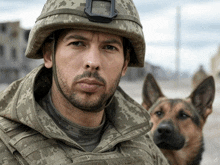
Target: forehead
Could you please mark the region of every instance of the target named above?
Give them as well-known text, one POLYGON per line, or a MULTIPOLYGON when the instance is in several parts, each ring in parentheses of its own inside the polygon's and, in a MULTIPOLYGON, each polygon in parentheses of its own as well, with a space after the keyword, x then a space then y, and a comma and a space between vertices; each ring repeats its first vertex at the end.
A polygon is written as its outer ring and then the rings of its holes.
POLYGON ((91 39, 95 36, 97 36, 99 40, 113 40, 111 39, 117 40, 121 42, 123 42, 123 37, 117 35, 111 34, 95 31, 82 30, 70 29, 66 29, 62 31, 59 36, 60 39, 65 39, 69 37, 69 36, 73 36, 78 35, 76 36, 81 36, 89 40, 90 39, 91 39))
POLYGON ((192 108, 189 103, 188 103, 185 101, 181 99, 169 99, 165 98, 163 99, 159 99, 152 107, 151 111, 157 110, 157 108, 163 108, 161 107, 165 108, 162 110, 171 111, 177 111, 182 110, 191 111, 192 109, 192 108))

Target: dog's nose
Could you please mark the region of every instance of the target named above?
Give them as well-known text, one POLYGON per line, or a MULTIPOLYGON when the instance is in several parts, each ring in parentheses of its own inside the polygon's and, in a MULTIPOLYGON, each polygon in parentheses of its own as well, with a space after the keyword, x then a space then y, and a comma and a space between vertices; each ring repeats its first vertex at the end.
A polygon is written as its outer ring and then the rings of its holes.
POLYGON ((157 130, 160 135, 164 135, 169 136, 171 134, 172 134, 173 127, 169 124, 164 124, 166 123, 162 124, 158 127, 158 129, 157 130))

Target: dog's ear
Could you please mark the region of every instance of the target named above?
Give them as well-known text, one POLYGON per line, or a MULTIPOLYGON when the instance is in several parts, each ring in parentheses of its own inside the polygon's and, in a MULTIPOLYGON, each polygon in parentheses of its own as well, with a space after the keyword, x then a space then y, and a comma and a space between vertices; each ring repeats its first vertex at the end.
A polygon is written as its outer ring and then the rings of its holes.
POLYGON ((142 105, 145 109, 149 110, 149 109, 153 104, 154 103, 156 102, 159 97, 163 97, 164 96, 163 93, 162 93, 160 88, 157 83, 152 74, 149 73, 146 77, 143 85, 142 93, 142 97, 143 101, 142 105))
POLYGON ((196 108, 201 116, 202 116, 205 121, 207 117, 207 116, 212 113, 212 105, 214 100, 215 94, 215 85, 214 78, 211 76, 209 76, 199 84, 197 88, 193 91, 189 97, 191 99, 192 103, 196 108))

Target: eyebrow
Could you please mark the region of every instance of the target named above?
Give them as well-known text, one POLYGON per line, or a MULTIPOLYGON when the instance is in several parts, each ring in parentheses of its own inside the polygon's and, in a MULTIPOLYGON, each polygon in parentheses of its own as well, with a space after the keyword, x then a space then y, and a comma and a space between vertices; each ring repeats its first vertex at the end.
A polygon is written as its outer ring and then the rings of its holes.
MULTIPOLYGON (((87 38, 80 35, 70 35, 66 37, 63 39, 64 42, 69 40, 72 39, 78 39, 86 41, 90 40, 88 39, 87 38)), ((110 40, 106 40, 102 43, 109 44, 117 44, 121 47, 123 47, 122 44, 123 43, 116 39, 108 39, 110 40)))
POLYGON ((70 35, 66 37, 65 36, 64 41, 67 41, 71 39, 78 39, 87 41, 88 39, 80 35, 70 35))
POLYGON ((105 44, 117 44, 121 47, 123 47, 121 42, 119 40, 115 39, 112 39, 104 41, 105 44))

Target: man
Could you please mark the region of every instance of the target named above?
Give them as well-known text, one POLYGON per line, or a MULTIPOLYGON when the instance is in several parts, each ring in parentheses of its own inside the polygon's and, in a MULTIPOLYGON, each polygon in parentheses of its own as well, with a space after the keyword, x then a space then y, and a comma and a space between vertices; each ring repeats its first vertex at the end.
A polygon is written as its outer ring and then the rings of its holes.
POLYGON ((47 0, 42 12, 30 34, 26 54, 30 58, 44 58, 44 64, 35 69, 25 77, 13 83, 0 94, 0 164, 8 165, 21 164, 57 165, 72 164, 88 165, 107 164, 111 165, 116 164, 167 164, 166 160, 147 134, 151 127, 148 113, 138 104, 123 92, 118 86, 121 76, 125 75, 128 66, 142 67, 144 63, 145 44, 139 16, 132 1, 114 0, 109 1, 103 0, 96 1, 86 0, 47 0))

